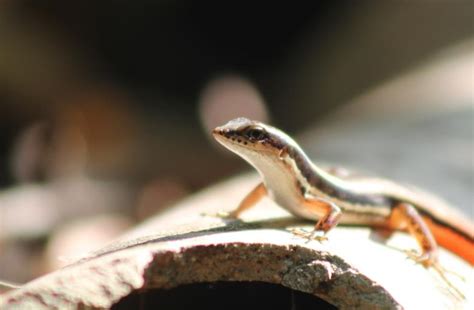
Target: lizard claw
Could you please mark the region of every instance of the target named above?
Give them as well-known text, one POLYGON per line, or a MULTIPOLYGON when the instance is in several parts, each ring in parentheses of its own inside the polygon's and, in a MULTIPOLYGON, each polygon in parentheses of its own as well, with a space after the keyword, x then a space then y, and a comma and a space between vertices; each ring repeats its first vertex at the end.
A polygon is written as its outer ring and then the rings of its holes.
POLYGON ((290 230, 294 235, 305 238, 308 242, 312 240, 315 240, 321 243, 328 240, 327 236, 323 233, 323 235, 319 235, 317 234, 321 232, 317 230, 314 230, 309 232, 305 230, 298 228, 299 229, 294 229, 290 230))
POLYGON ((315 240, 321 243, 324 241, 328 241, 329 240, 327 236, 323 235, 321 236, 314 236, 310 238, 314 240, 315 240))
POLYGON ((211 217, 225 219, 236 219, 235 216, 233 216, 232 212, 223 211, 219 211, 215 213, 209 213, 205 212, 201 213, 201 216, 211 217))
POLYGON ((429 267, 433 265, 437 260, 436 256, 434 256, 429 253, 419 254, 416 250, 410 249, 412 250, 406 250, 405 253, 406 254, 408 259, 411 259, 417 263, 421 264, 425 267, 429 267))
POLYGON ((323 231, 318 230, 314 229, 311 233, 310 237, 308 238, 319 241, 321 244, 324 241, 328 241, 328 237, 327 237, 325 232, 323 231), (323 234, 320 234, 321 233, 323 234))

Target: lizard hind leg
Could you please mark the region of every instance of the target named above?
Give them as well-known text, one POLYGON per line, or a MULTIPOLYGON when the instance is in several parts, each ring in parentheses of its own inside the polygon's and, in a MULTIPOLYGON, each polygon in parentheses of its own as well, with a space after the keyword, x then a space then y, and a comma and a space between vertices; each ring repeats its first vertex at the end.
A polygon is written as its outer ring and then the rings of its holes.
POLYGON ((391 228, 407 230, 412 237, 413 235, 421 249, 421 254, 417 254, 414 250, 407 251, 408 256, 425 267, 429 267, 436 263, 438 258, 438 249, 437 244, 431 232, 417 211, 412 205, 405 203, 400 203, 393 208, 389 219, 391 228))
MULTIPOLYGON (((432 268, 439 274, 442 279, 455 294, 455 296, 465 299, 465 297, 446 276, 447 273, 451 273, 457 275, 456 273, 449 271, 439 264, 438 259, 438 246, 429 228, 413 205, 405 203, 400 203, 393 208, 389 220, 391 228, 406 230, 415 238, 421 249, 421 254, 420 254, 413 250, 406 251, 408 257, 421 264, 426 268, 432 268)), ((461 279, 463 277, 458 275, 461 279)))

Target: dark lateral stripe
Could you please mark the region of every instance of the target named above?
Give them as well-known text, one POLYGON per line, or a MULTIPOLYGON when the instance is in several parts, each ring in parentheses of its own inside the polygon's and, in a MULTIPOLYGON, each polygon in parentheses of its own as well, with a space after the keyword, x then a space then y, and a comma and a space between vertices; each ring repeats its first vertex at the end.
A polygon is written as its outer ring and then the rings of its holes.
POLYGON ((308 183, 322 192, 329 196, 355 204, 375 206, 385 206, 390 205, 389 199, 381 196, 362 195, 344 190, 337 187, 338 186, 329 182, 315 173, 311 165, 305 157, 297 150, 291 147, 288 151, 296 166, 308 183))

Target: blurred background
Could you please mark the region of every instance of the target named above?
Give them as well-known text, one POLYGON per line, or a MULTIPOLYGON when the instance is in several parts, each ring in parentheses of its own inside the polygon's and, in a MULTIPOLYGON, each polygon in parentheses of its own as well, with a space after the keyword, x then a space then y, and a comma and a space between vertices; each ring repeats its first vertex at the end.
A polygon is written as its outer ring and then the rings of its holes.
POLYGON ((244 116, 272 123, 295 135, 313 157, 323 161, 347 164, 435 191, 472 216, 473 165, 474 4, 469 1, 356 1, 314 1, 298 5, 183 1, 116 1, 2 0, 0 4, 0 279, 23 282, 61 266, 106 243, 137 223, 171 206, 176 201, 206 186, 250 168, 210 139, 210 130, 234 117, 244 116))

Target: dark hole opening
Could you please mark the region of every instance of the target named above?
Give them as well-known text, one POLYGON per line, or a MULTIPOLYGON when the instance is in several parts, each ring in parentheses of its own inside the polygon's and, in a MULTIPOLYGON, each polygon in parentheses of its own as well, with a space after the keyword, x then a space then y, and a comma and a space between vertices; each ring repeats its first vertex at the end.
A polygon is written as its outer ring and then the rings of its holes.
POLYGON ((200 283, 184 285, 171 289, 154 289, 134 293, 124 298, 111 308, 115 310, 128 309, 223 309, 229 310, 236 309, 289 309, 293 310, 304 309, 337 309, 336 307, 313 295, 290 289, 279 285, 260 282, 215 282, 211 283, 200 283))

